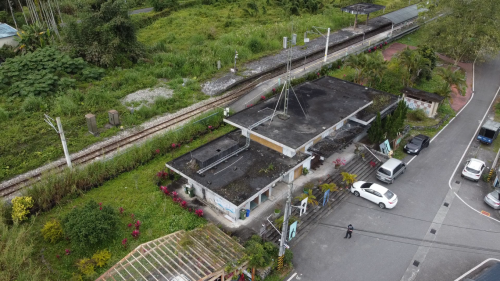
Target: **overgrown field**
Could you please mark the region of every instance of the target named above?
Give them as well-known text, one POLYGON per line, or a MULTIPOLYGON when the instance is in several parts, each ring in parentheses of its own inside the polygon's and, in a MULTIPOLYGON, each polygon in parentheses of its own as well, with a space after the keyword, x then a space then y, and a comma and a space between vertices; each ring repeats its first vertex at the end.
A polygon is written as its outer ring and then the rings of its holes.
MULTIPOLYGON (((103 72, 94 72, 87 75, 48 70, 59 61, 46 61, 43 70, 58 77, 60 86, 50 88, 49 95, 31 97, 27 94, 14 96, 0 96, 0 182, 48 163, 63 156, 59 137, 43 120, 43 114, 61 117, 70 153, 75 152, 118 132, 119 128, 103 129, 108 119, 107 112, 112 109, 118 110, 123 128, 136 126, 156 115, 176 111, 207 98, 200 90, 201 83, 231 67, 234 61, 234 52, 238 51, 238 65, 281 50, 282 36, 289 36, 293 32, 299 35, 315 26, 323 27, 328 26, 335 30, 353 23, 353 15, 340 12, 338 1, 328 4, 316 1, 316 8, 302 8, 294 15, 282 8, 280 2, 272 1, 215 2, 210 5, 199 4, 168 13, 150 25, 138 30, 137 37, 144 45, 144 58, 133 64, 125 62, 123 67, 108 68, 103 72), (131 113, 119 100, 137 90, 162 85, 174 90, 172 98, 159 98, 154 104, 131 113), (89 134, 84 116, 88 113, 95 113, 101 134, 97 138, 89 134), (216 62, 220 58, 223 69, 217 73, 216 62), (188 78, 187 83, 181 78, 188 78)), ((63 1, 62 8, 66 16, 76 16, 75 5, 70 1, 63 1)), ((379 3, 390 5, 385 12, 404 6, 404 1, 383 0, 379 3)), ((131 16, 133 21, 137 18, 142 21, 159 11, 131 16)), ((148 3, 140 0, 129 3, 132 7, 142 7, 148 3)), ((20 79, 29 85, 31 76, 18 74, 20 79)), ((45 81, 41 75, 36 81, 45 81)))
MULTIPOLYGON (((157 173, 165 170, 165 163, 214 139, 234 129, 230 126, 225 126, 207 133, 199 138, 177 148, 170 153, 161 153, 151 161, 130 172, 124 173, 87 192, 75 193, 65 197, 51 210, 31 217, 29 221, 22 223, 29 226, 26 246, 32 245, 32 250, 26 251, 30 256, 35 268, 39 268, 44 273, 39 276, 45 276, 52 280, 68 280, 73 277, 94 278, 101 274, 140 244, 179 230, 189 230, 205 223, 204 219, 196 216, 194 206, 187 205, 184 209, 182 203, 173 201, 171 196, 167 195, 159 188, 158 183, 164 186, 169 186, 172 180, 171 175, 162 175, 157 173), (106 249, 111 253, 111 257, 103 267, 94 266, 95 273, 85 276, 76 264, 83 259, 91 258, 97 249, 90 247, 84 249, 77 247, 74 241, 67 240, 67 232, 53 243, 43 238, 41 231, 46 223, 55 221, 62 222, 66 216, 76 208, 81 208, 91 201, 95 202, 95 209, 110 207, 119 217, 116 233, 109 239, 99 245, 98 249, 106 249), (136 239, 132 234, 136 228, 140 231, 136 239), (138 220, 140 225, 136 226, 138 220)), ((101 226, 97 224, 88 228, 99 230, 101 226)), ((19 246, 13 246, 13 251, 19 250, 19 246)), ((171 194, 174 190, 168 187, 171 194)), ((97 232, 89 235, 97 235, 97 232)))

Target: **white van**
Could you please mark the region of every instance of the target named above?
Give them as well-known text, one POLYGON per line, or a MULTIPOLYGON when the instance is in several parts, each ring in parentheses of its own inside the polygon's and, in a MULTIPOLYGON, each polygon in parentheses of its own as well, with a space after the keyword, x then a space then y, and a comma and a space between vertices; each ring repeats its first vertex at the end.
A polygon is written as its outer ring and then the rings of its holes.
POLYGON ((400 160, 393 158, 391 158, 382 165, 377 171, 376 178, 384 182, 392 184, 397 177, 405 172, 406 168, 406 167, 405 163, 400 160))

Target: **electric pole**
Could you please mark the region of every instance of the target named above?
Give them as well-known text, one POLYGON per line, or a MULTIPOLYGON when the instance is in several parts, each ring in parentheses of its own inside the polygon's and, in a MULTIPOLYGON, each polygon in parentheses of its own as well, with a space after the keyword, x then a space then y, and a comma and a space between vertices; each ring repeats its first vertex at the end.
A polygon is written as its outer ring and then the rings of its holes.
POLYGON ((287 246, 286 244, 288 231, 288 221, 290 216, 291 206, 291 202, 293 183, 288 183, 289 190, 288 191, 286 205, 285 203, 284 217, 281 236, 279 251, 278 266, 278 270, 281 270, 283 267, 285 251, 287 246))
POLYGON ((65 156, 67 164, 70 169, 72 169, 71 159, 68 151, 65 137, 61 122, 60 117, 56 117, 57 129, 52 122, 55 120, 46 114, 44 114, 45 118, 44 121, 56 131, 60 136, 65 156))

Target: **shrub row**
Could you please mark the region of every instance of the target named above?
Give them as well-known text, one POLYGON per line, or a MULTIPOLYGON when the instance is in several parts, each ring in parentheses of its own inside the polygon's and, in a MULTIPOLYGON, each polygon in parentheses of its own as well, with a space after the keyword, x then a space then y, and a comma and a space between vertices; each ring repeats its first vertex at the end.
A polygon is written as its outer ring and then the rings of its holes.
POLYGON ((169 131, 163 135, 152 138, 140 146, 135 146, 118 155, 107 161, 97 161, 83 167, 71 170, 67 169, 58 174, 49 174, 44 176, 42 180, 36 183, 30 188, 22 192, 27 196, 34 198, 34 203, 32 211, 45 211, 49 210, 68 196, 77 196, 83 192, 99 186, 108 180, 116 177, 120 174, 134 169, 146 163, 156 157, 164 155, 171 152, 183 144, 191 141, 199 136, 208 132, 208 126, 215 129, 222 125, 222 112, 219 110, 206 114, 189 123, 179 130, 169 131), (176 144, 174 149, 172 144, 176 144))

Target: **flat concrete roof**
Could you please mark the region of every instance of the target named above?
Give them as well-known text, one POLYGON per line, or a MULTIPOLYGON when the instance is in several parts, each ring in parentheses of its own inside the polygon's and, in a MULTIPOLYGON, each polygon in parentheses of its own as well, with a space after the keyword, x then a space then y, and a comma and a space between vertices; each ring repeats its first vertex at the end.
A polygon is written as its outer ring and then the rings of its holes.
MULTIPOLYGON (((252 141, 248 149, 244 151, 200 175, 197 172, 198 168, 189 163, 191 160, 191 153, 187 153, 167 163, 167 165, 177 170, 183 174, 237 206, 238 206, 267 186, 278 179, 284 174, 304 160, 309 156, 305 154, 298 154, 291 158, 283 155, 271 149, 252 141)), ((232 141, 236 141, 243 147, 247 139, 241 135, 241 131, 237 130, 223 136, 211 142, 192 151, 193 154, 198 154, 208 150, 212 151, 213 147, 217 147, 219 143, 226 143, 228 139, 232 141)))
MULTIPOLYGON (((266 122, 251 131, 291 148, 296 149, 310 141, 329 128, 334 126, 344 119, 360 111, 369 105, 378 96, 385 96, 388 102, 397 101, 397 97, 393 95, 357 84, 333 77, 326 76, 294 87, 296 95, 290 94, 288 111, 290 118, 284 121, 275 116, 272 123, 266 122), (307 117, 303 113, 297 101, 297 97, 306 113, 307 117)), ((278 98, 273 98, 237 113, 226 119, 229 123, 241 128, 247 128, 267 116, 273 114, 278 98)), ((278 106, 277 112, 283 110, 283 97, 278 106)), ((363 118, 376 113, 367 112, 363 118)))

